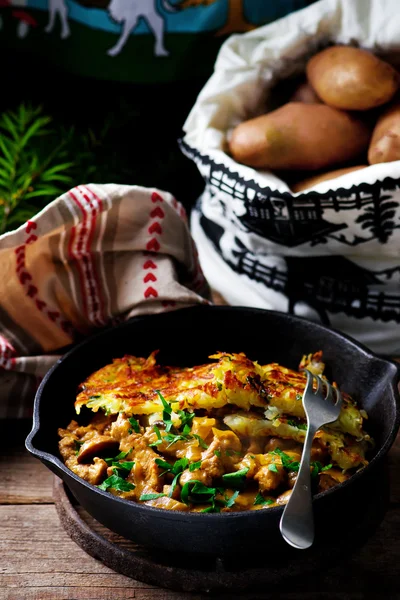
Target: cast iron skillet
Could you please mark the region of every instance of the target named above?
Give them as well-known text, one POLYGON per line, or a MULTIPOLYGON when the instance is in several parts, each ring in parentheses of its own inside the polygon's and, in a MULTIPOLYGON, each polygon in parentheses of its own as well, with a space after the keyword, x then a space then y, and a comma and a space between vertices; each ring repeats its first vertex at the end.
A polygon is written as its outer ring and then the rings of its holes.
POLYGON ((110 529, 145 546, 175 552, 204 553, 221 556, 259 550, 276 553, 289 547, 281 540, 278 527, 283 507, 234 513, 208 514, 167 511, 120 499, 86 482, 70 471, 59 458, 57 428, 66 426, 75 415, 73 406, 77 387, 90 373, 125 354, 146 356, 155 349, 161 349, 157 359, 164 364, 190 366, 207 362, 207 356, 217 351, 244 352, 252 359, 264 363, 277 361, 288 367, 297 368, 301 355, 322 349, 327 368, 327 376, 339 383, 341 389, 359 401, 369 414, 368 429, 377 442, 370 464, 338 487, 315 496, 316 544, 330 540, 339 535, 343 541, 367 504, 371 488, 383 466, 383 459, 395 439, 400 423, 399 397, 397 389, 398 371, 395 364, 376 356, 355 341, 335 331, 303 319, 276 312, 237 307, 201 306, 161 314, 135 318, 86 340, 71 350, 47 373, 36 395, 33 428, 26 441, 26 448, 65 482, 79 502, 93 517, 110 529))

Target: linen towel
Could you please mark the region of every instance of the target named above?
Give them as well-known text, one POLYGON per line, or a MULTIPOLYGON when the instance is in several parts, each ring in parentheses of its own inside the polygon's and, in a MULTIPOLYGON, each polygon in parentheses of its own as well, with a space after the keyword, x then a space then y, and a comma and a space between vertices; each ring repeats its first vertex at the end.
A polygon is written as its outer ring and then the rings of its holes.
POLYGON ((65 348, 100 328, 118 323, 131 317, 181 308, 200 303, 209 303, 209 290, 199 265, 196 248, 191 237, 184 208, 171 194, 163 191, 135 186, 89 184, 76 187, 58 198, 20 228, 0 237, 0 418, 31 416, 34 393, 42 377, 57 360, 65 348))

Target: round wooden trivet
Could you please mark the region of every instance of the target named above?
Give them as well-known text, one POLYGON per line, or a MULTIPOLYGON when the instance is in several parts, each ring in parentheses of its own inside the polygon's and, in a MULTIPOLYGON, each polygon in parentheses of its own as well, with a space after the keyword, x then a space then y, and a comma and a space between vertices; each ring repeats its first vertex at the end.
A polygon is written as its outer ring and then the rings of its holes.
POLYGON ((175 590, 199 592, 218 592, 230 590, 241 591, 279 584, 285 579, 298 577, 333 566, 363 544, 380 523, 384 515, 387 501, 387 490, 378 486, 381 490, 380 495, 371 493, 369 506, 360 520, 348 534, 341 544, 332 544, 332 535, 327 522, 327 546, 303 551, 298 551, 288 548, 290 553, 284 561, 281 556, 276 558, 266 539, 265 556, 259 556, 252 552, 250 539, 247 561, 242 557, 238 560, 182 555, 160 552, 147 549, 114 533, 95 520, 81 507, 61 480, 55 477, 54 482, 54 501, 62 525, 73 541, 89 554, 117 572, 148 584, 175 590))

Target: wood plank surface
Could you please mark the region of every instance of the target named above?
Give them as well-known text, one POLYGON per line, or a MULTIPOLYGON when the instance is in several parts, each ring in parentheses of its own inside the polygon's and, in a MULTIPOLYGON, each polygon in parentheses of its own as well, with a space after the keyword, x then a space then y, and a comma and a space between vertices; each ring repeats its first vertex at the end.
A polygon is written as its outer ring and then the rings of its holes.
MULTIPOLYGON (((62 527, 52 501, 53 476, 40 462, 28 455, 21 444, 28 429, 16 423, 14 428, 0 429, 0 600, 122 600, 134 598, 140 600, 203 600, 208 596, 169 591, 152 587, 114 572, 100 562, 90 557, 71 540, 62 527)), ((285 582, 277 589, 271 589, 249 594, 234 594, 240 598, 274 600, 297 600, 304 599, 327 600, 400 599, 400 587, 398 580, 400 557, 400 436, 389 454, 389 466, 391 482, 391 500, 389 510, 382 525, 365 546, 342 564, 311 576, 285 582)), ((219 595, 218 600, 228 600, 233 594, 219 595)))
POLYGON ((26 450, 19 448, 14 451, 10 450, 6 450, 0 457, 0 473, 1 477, 0 500, 0 504, 29 504, 52 503, 52 483, 53 477, 52 473, 39 462, 32 457, 28 456, 26 450))
MULTIPOLYGON (((16 506, 4 505, 0 507, 0 595, 5 600, 17 599, 85 599, 128 598, 164 600, 200 600, 206 597, 156 589, 113 572, 98 561, 91 558, 72 541, 61 526, 53 505, 20 505, 16 506)), ((376 590, 376 598, 399 598, 394 591, 398 586, 398 567, 394 562, 400 559, 400 516, 397 510, 391 509, 377 533, 364 548, 345 563, 323 573, 318 573, 304 580, 290 580, 280 586, 279 598, 283 600, 302 598, 320 598, 324 600, 331 598, 363 598, 368 590, 376 590)), ((272 600, 277 597, 276 590, 267 593, 239 594, 238 597, 245 598, 272 600)), ((219 594, 219 600, 228 600, 232 594, 219 594)))

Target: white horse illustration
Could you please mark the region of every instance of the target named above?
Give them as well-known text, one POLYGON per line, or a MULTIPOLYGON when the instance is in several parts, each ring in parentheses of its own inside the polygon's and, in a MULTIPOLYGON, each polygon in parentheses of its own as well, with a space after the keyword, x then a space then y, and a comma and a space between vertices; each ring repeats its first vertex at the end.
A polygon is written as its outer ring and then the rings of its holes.
MULTIPOLYGON (((164 19, 157 9, 157 0, 111 0, 108 9, 109 14, 113 20, 118 23, 122 23, 122 32, 116 44, 107 52, 111 56, 115 56, 119 54, 125 45, 141 18, 145 19, 155 38, 154 55, 160 57, 169 55, 164 45, 164 19)), ((61 38, 64 39, 70 35, 70 29, 68 23, 68 15, 67 0, 48 0, 49 12, 49 22, 45 30, 49 33, 54 29, 57 14, 60 18, 61 22, 61 38)), ((168 0, 160 0, 161 7, 168 12, 177 12, 177 8, 169 3, 168 0)))
MULTIPOLYGON (((107 52, 111 56, 115 56, 120 53, 129 38, 130 35, 136 27, 141 17, 146 20, 155 37, 154 55, 160 57, 169 55, 164 45, 164 20, 157 10, 157 0, 111 0, 108 10, 112 18, 117 22, 122 24, 122 33, 116 45, 107 52)), ((173 6, 166 0, 161 0, 162 9, 171 12, 176 12, 177 8, 173 6)))
POLYGON ((66 39, 70 34, 70 30, 68 22, 68 11, 66 3, 66 0, 49 0, 49 22, 45 30, 49 34, 54 28, 56 17, 58 13, 61 20, 61 38, 66 39))

